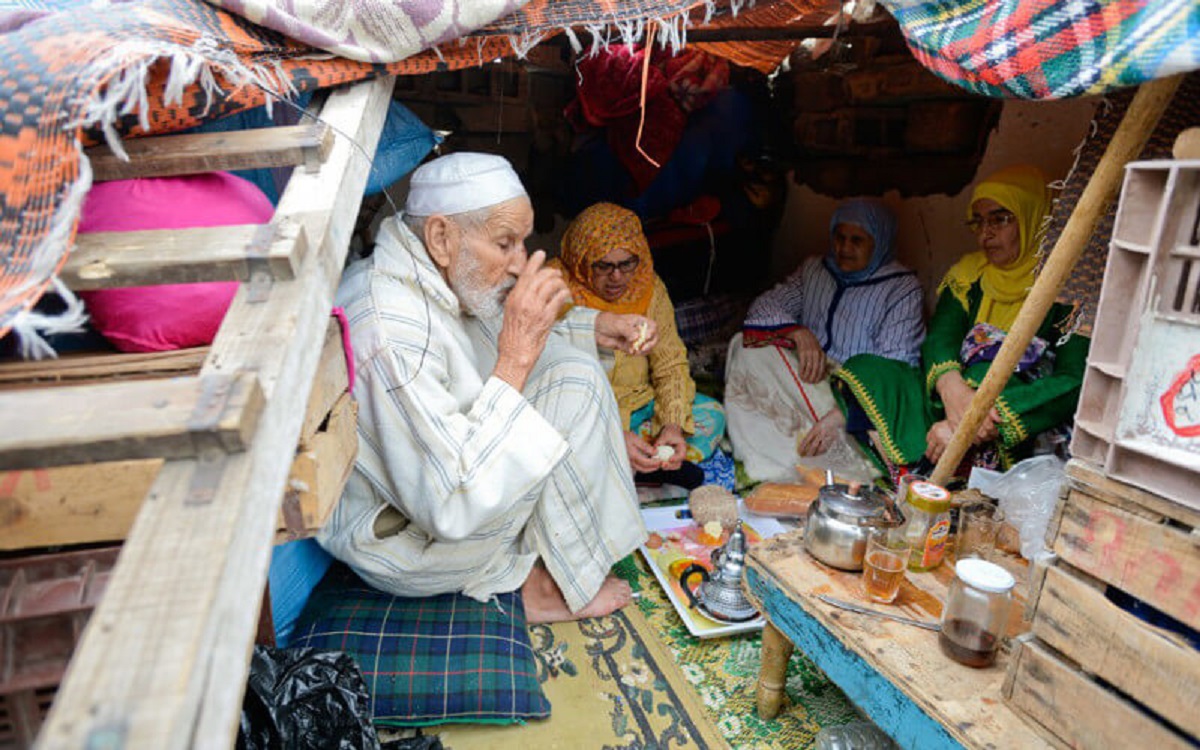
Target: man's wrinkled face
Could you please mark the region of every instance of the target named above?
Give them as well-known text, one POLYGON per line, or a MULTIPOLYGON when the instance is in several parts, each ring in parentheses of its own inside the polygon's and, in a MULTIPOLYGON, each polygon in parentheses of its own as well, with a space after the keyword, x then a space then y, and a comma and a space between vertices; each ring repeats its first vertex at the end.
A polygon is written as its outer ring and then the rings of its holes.
POLYGON ((520 197, 495 206, 481 229, 462 227, 460 246, 452 256, 447 271, 448 282, 463 307, 469 314, 482 318, 497 317, 503 310, 504 302, 527 259, 525 240, 532 233, 534 213, 529 198, 520 197))

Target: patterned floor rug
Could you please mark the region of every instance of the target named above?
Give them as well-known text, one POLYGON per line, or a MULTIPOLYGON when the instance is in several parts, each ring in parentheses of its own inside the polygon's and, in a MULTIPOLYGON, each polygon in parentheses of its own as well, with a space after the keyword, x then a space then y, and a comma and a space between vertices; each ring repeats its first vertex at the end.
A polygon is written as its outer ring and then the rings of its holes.
POLYGON ((626 576, 641 594, 636 605, 612 616, 579 622, 531 627, 531 635, 540 663, 540 678, 554 709, 550 720, 519 726, 453 726, 438 732, 445 747, 451 750, 572 748, 751 748, 767 750, 809 748, 820 729, 861 719, 851 703, 808 659, 797 651, 788 667, 787 702, 777 719, 763 722, 755 711, 755 689, 761 653, 760 635, 702 640, 692 637, 639 556, 637 566, 625 565, 626 576))

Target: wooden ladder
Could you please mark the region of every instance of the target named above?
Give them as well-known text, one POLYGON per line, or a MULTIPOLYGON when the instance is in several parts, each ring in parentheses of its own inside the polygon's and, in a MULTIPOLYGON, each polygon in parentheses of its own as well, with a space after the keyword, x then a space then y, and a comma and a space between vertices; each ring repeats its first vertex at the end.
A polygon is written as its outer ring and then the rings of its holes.
POLYGON ((127 142, 131 163, 94 156, 97 177, 111 179, 297 164, 270 222, 264 225, 82 236, 61 275, 73 289, 222 280, 243 281, 214 341, 195 372, 176 362, 161 371, 175 376, 7 391, 0 381, 0 411, 14 428, 0 436, 0 470, 25 470, 75 464, 152 459, 162 462, 128 534, 105 593, 85 629, 36 743, 41 748, 137 748, 227 747, 234 743, 280 504, 299 440, 313 427, 306 412, 329 331, 329 314, 395 79, 381 78, 334 91, 319 110, 320 123, 231 133, 155 137, 127 142))

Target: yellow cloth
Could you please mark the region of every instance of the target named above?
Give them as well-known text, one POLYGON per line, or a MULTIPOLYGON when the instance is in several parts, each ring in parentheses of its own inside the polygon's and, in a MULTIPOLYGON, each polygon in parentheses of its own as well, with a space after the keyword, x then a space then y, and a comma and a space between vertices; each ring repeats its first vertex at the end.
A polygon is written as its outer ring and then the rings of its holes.
POLYGON ((654 272, 652 256, 639 219, 633 212, 611 203, 599 203, 591 206, 579 214, 568 227, 562 239, 560 256, 549 264, 564 270, 575 304, 599 310, 623 314, 646 314, 654 291, 657 277, 654 272), (633 273, 626 291, 619 299, 610 302, 592 290, 592 264, 619 247, 639 258, 639 265, 633 273))
POLYGON ((967 208, 967 218, 971 218, 972 208, 977 200, 992 199, 1016 216, 1020 233, 1021 252, 1016 262, 1009 267, 1001 268, 989 263, 983 250, 967 254, 947 272, 938 290, 949 289, 964 307, 968 307, 967 292, 976 281, 980 281, 984 297, 974 323, 985 322, 1007 331, 1015 320, 1034 280, 1039 250, 1045 231, 1044 223, 1049 207, 1044 175, 1037 167, 1021 165, 1002 169, 976 186, 967 208))
POLYGON ((694 432, 692 405, 695 395, 695 384, 690 374, 686 347, 677 331, 674 310, 665 285, 655 275, 653 289, 646 316, 654 320, 658 328, 658 344, 648 355, 631 356, 619 351, 615 352, 615 362, 609 377, 616 399, 623 428, 628 430, 632 413, 653 400, 655 404, 651 432, 656 436, 664 425, 677 424, 689 435, 694 432))

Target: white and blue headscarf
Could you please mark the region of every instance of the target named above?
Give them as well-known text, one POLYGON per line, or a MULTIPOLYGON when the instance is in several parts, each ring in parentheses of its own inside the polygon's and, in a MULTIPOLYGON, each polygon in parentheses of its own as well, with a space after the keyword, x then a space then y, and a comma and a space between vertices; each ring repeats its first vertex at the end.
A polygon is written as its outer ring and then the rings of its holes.
POLYGON ((829 223, 830 248, 824 259, 825 267, 841 285, 853 285, 869 279, 876 271, 894 259, 895 249, 896 220, 892 212, 879 200, 858 198, 844 202, 834 212, 829 223), (833 245, 833 234, 838 224, 853 224, 867 232, 874 240, 874 252, 868 264, 863 270, 847 273, 837 267, 833 245))

